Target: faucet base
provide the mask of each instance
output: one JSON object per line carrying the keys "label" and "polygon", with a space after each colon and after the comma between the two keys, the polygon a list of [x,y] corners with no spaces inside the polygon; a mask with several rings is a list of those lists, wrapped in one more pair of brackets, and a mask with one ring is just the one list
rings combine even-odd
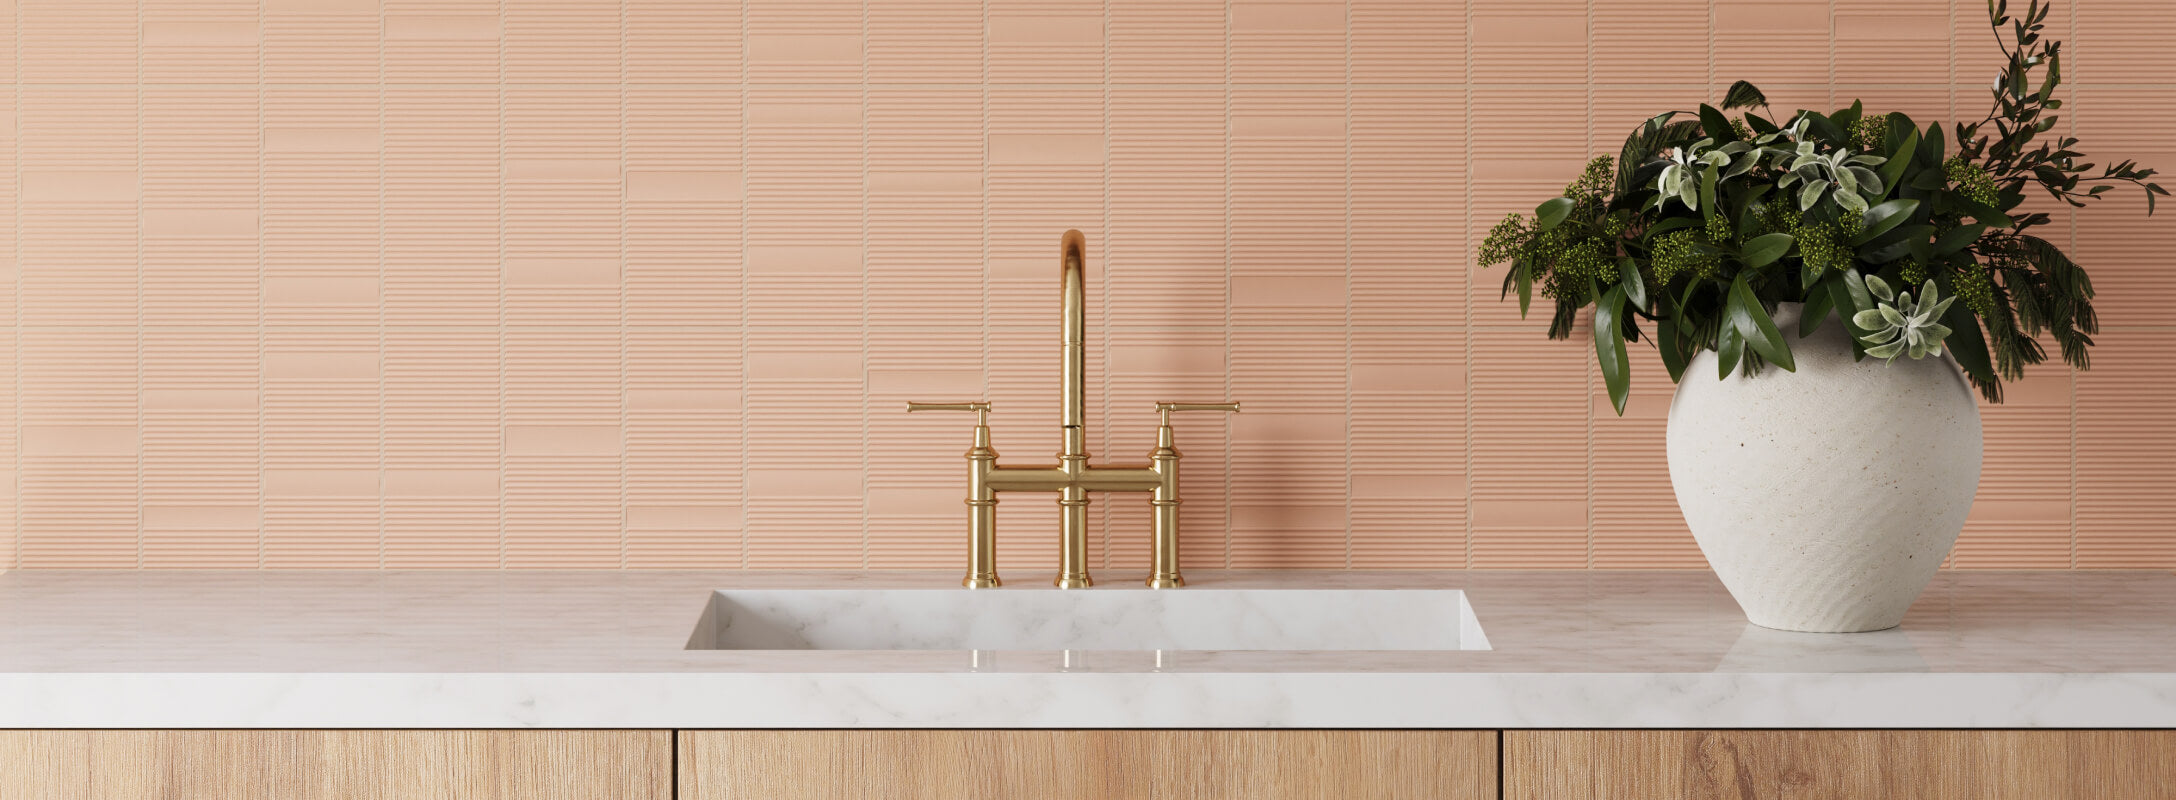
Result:
{"label": "faucet base", "polygon": [[962,579],[962,586],[972,589],[989,588],[998,588],[1003,584],[996,574],[970,574]]}
{"label": "faucet base", "polygon": [[1154,575],[1147,579],[1146,584],[1149,588],[1160,589],[1185,587],[1185,582],[1182,575],[1175,574]]}
{"label": "faucet base", "polygon": [[1085,573],[1074,575],[1059,575],[1053,582],[1057,588],[1066,589],[1088,588],[1093,586],[1093,582],[1090,576]]}

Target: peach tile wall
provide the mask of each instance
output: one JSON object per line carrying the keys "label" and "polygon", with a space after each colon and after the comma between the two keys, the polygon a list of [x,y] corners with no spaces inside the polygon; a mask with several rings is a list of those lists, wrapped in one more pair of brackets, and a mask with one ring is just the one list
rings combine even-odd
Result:
{"label": "peach tile wall", "polygon": [[[1529,208],[1652,109],[1693,104],[1739,76],[1759,80],[1781,104],[1867,101],[1932,120],[1979,114],[1995,54],[1976,0],[1471,0],[621,0],[0,0],[5,263],[0,375],[6,379],[0,567],[956,567],[961,561],[959,460],[968,420],[902,414],[904,399],[994,399],[998,447],[1016,460],[1056,449],[1054,244],[1068,226],[1091,238],[1093,450],[1130,461],[1150,445],[1152,399],[1243,399],[1245,416],[1186,418],[1188,564],[1200,567],[1689,567],[1701,562],[1674,509],[1660,450],[1668,383],[1649,357],[1624,420],[1598,398],[1589,347],[1543,339],[1470,263],[1471,244],[1504,211]],[[2171,423],[2175,219],[2142,220],[2126,196],[2064,226],[2102,291],[2107,330],[2089,374],[2041,368],[1986,418],[1990,449],[1982,498],[1954,560],[1958,567],[2176,567],[2176,423]],[[2160,0],[2072,0],[2054,18],[2072,48],[2069,122],[2094,151],[2176,168],[2176,13]],[[1003,506],[1002,556],[1009,569],[1046,571],[1054,558],[1050,504],[1018,499]],[[1130,498],[1098,506],[1094,560],[1121,572],[1146,563],[1146,509]]]}

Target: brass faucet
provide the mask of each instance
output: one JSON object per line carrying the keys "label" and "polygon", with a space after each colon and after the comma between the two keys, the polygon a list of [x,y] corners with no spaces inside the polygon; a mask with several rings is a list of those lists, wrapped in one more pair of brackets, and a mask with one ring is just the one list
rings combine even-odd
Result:
{"label": "brass faucet", "polygon": [[995,509],[1000,491],[1057,492],[1060,509],[1060,568],[1054,584],[1061,588],[1085,588],[1094,584],[1087,568],[1087,513],[1090,492],[1149,492],[1153,515],[1152,565],[1147,585],[1153,588],[1175,588],[1185,585],[1179,563],[1179,530],[1178,451],[1174,445],[1170,414],[1183,411],[1240,411],[1239,403],[1155,403],[1160,423],[1148,466],[1090,466],[1085,433],[1085,236],[1077,230],[1067,230],[1061,238],[1062,376],[1062,445],[1055,466],[1001,467],[991,443],[987,402],[949,403],[908,402],[907,411],[970,411],[977,414],[971,447],[965,455],[969,465],[967,505],[970,525],[969,566],[962,584],[970,589],[1001,586],[995,563]]}

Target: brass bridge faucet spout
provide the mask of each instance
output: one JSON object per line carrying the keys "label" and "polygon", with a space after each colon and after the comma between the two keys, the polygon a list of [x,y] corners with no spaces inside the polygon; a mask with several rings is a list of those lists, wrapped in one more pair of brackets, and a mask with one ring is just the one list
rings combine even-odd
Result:
{"label": "brass bridge faucet spout", "polygon": [[987,422],[990,403],[908,403],[907,411],[970,411],[978,414],[968,459],[969,561],[963,585],[971,589],[1001,586],[995,564],[995,510],[1000,492],[1057,492],[1060,511],[1059,569],[1054,584],[1062,588],[1084,588],[1094,585],[1087,566],[1087,515],[1091,492],[1148,492],[1153,514],[1151,572],[1146,584],[1156,589],[1184,586],[1179,561],[1179,451],[1175,448],[1169,414],[1182,411],[1239,412],[1239,403],[1156,403],[1159,420],[1156,445],[1146,466],[1092,466],[1086,444],[1086,337],[1085,236],[1076,229],[1061,236],[1061,445],[1056,466],[999,466]]}

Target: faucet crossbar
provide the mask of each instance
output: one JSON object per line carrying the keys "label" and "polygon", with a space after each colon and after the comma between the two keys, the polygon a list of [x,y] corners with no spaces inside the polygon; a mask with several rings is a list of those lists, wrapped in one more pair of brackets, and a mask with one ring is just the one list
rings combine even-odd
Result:
{"label": "faucet crossbar", "polygon": [[971,589],[1001,586],[995,565],[995,509],[1000,492],[1053,492],[1060,507],[1060,565],[1054,584],[1062,588],[1084,588],[1094,585],[1087,566],[1087,510],[1092,492],[1147,492],[1153,512],[1151,573],[1146,584],[1157,589],[1184,586],[1178,559],[1179,508],[1178,465],[1180,455],[1173,442],[1170,414],[1175,411],[1239,412],[1239,403],[1158,403],[1157,443],[1146,466],[1091,466],[1086,446],[1085,352],[1086,348],[1085,236],[1076,229],[1061,236],[1061,447],[1055,466],[999,466],[988,428],[989,403],[909,403],[907,411],[970,411],[978,414],[972,444],[965,456],[969,463],[967,504],[970,518],[969,567],[962,583]]}

